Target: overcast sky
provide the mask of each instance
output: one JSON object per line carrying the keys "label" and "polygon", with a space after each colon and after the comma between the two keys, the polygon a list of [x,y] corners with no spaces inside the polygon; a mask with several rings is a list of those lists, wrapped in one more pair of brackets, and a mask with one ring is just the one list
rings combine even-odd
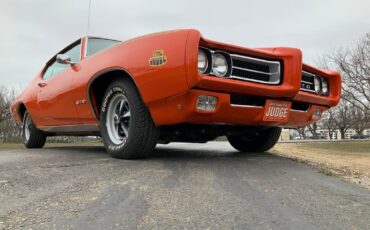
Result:
{"label": "overcast sky", "polygon": [[[249,47],[291,46],[301,48],[304,55],[304,61],[311,64],[315,64],[315,60],[321,55],[340,46],[347,46],[352,44],[370,30],[370,0],[308,0],[304,1],[294,0],[265,1],[261,0],[229,0],[225,1],[209,0],[120,0],[92,0],[91,10],[90,35],[102,36],[124,40],[144,34],[166,30],[182,28],[197,28],[206,38]],[[0,85],[15,87],[24,87],[28,83],[51,56],[78,38],[84,36],[87,31],[87,21],[89,0],[0,0],[0,26],[1,30],[0,43]]]}

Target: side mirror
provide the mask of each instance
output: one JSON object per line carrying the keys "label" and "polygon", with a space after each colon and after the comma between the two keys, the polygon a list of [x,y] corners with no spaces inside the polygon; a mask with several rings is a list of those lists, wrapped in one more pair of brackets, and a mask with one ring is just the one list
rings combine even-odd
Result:
{"label": "side mirror", "polygon": [[58,54],[56,58],[56,61],[61,64],[75,65],[74,64],[76,63],[71,62],[71,59],[69,55],[65,54]]}

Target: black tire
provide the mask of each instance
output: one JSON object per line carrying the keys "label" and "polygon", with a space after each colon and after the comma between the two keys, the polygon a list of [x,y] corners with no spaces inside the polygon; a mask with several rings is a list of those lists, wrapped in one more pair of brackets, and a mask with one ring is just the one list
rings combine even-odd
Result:
{"label": "black tire", "polygon": [[[159,137],[159,132],[157,127],[156,127],[148,110],[144,104],[134,83],[129,79],[119,79],[121,80],[116,80],[109,85],[104,95],[101,108],[100,117],[100,124],[101,134],[106,150],[112,157],[124,159],[129,159],[142,158],[148,155],[154,149]],[[129,125],[127,129],[127,136],[124,142],[119,144],[114,143],[113,139],[109,134],[108,122],[107,122],[109,111],[113,106],[111,102],[114,98],[122,96],[123,94],[126,100],[127,98],[128,110],[130,112]],[[121,120],[122,116],[117,120]]]}
{"label": "black tire", "polygon": [[237,150],[241,152],[249,153],[254,152],[263,152],[267,151],[273,147],[277,142],[279,139],[281,132],[282,129],[278,127],[273,127],[271,128],[265,129],[260,131],[257,136],[253,136],[253,137],[245,135],[246,136],[229,136],[227,137],[230,144]]}
{"label": "black tire", "polygon": [[[23,121],[22,134],[23,141],[26,148],[42,148],[45,144],[47,136],[41,131],[37,129],[37,128],[34,124],[28,112],[26,111],[24,115]],[[26,135],[26,130],[28,127],[28,135]]]}

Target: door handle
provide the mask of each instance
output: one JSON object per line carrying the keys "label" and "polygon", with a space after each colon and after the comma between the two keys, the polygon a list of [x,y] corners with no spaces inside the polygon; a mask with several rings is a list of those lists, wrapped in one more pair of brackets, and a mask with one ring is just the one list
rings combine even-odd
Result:
{"label": "door handle", "polygon": [[43,87],[47,86],[47,83],[43,82],[39,82],[38,85],[39,87]]}

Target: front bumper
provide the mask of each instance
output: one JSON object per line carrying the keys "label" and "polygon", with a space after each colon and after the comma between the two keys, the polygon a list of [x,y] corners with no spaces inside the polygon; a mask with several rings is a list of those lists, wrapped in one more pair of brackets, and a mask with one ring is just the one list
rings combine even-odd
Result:
{"label": "front bumper", "polygon": [[[232,105],[230,101],[230,93],[222,93],[196,89],[192,89],[186,93],[151,104],[149,108],[154,121],[158,126],[167,125],[172,125],[184,123],[203,124],[217,124],[234,125],[257,126],[277,126],[287,128],[303,127],[317,120],[313,119],[313,113],[318,109],[324,111],[329,108],[326,106],[311,104],[306,111],[302,111],[290,110],[289,118],[287,122],[263,121],[264,106],[254,106]],[[196,109],[197,98],[201,95],[206,95],[218,97],[218,102],[215,110],[211,112],[207,112]]]}

